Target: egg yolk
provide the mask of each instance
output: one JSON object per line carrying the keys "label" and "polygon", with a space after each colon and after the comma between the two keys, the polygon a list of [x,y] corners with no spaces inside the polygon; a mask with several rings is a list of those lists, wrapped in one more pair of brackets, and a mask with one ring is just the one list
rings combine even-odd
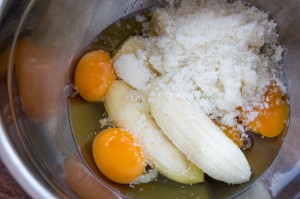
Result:
{"label": "egg yolk", "polygon": [[119,128],[112,128],[101,131],[96,137],[93,143],[93,156],[97,166],[104,175],[111,180],[115,182],[123,184],[127,184],[131,182],[143,174],[145,169],[146,163],[143,154],[142,149],[137,143],[135,139],[127,132]]}
{"label": "egg yolk", "polygon": [[227,137],[231,139],[234,143],[240,147],[240,148],[243,147],[244,143],[242,138],[241,140],[241,134],[242,132],[235,128],[229,127],[231,126],[224,125],[216,121],[215,120],[215,124],[220,127],[220,129],[224,132]]}
{"label": "egg yolk", "polygon": [[110,56],[106,51],[96,50],[86,53],[80,60],[76,68],[75,73],[75,84],[81,97],[88,101],[93,102],[100,101],[103,97],[111,84],[117,77],[114,71],[113,67],[113,63]]}
{"label": "egg yolk", "polygon": [[251,122],[245,124],[246,128],[250,131],[261,134],[266,137],[274,137],[280,134],[283,130],[289,114],[289,107],[279,86],[273,83],[268,87],[263,100],[269,105],[264,108],[254,108],[254,110],[259,112],[258,116]]}

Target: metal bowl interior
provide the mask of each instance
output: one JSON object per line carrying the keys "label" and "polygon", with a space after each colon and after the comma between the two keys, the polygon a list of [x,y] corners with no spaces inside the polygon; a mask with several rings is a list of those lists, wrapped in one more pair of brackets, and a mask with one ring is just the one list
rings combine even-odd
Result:
{"label": "metal bowl interior", "polygon": [[[300,176],[299,130],[300,108],[297,103],[300,96],[300,74],[299,61],[300,38],[298,34],[300,27],[300,13],[296,11],[300,8],[300,3],[296,0],[292,0],[287,4],[280,0],[270,1],[249,1],[258,7],[269,12],[272,18],[277,21],[280,38],[280,43],[285,47],[284,60],[284,70],[288,86],[288,92],[291,111],[289,129],[282,145],[282,137],[275,139],[262,139],[254,136],[255,146],[246,153],[255,175],[249,183],[237,186],[229,186],[222,183],[211,182],[203,186],[182,186],[173,182],[166,183],[162,181],[133,189],[126,186],[120,186],[112,183],[93,171],[88,150],[83,148],[91,142],[91,138],[83,132],[95,130],[80,128],[89,124],[82,124],[78,118],[76,126],[77,146],[73,137],[68,109],[68,104],[77,103],[79,99],[73,99],[69,102],[64,90],[70,81],[70,68],[75,57],[95,39],[98,34],[111,24],[126,15],[162,2],[146,1],[89,1],[77,0],[72,2],[55,0],[49,1],[28,0],[16,3],[9,14],[1,25],[0,36],[0,50],[1,56],[7,56],[6,62],[0,63],[0,112],[1,158],[22,186],[35,198],[117,198],[122,197],[145,198],[198,198],[232,197],[243,193],[239,197],[251,196],[259,197],[263,194],[268,197],[286,197],[298,195],[299,180],[294,181]],[[76,106],[83,116],[96,118],[88,108],[81,106]],[[256,185],[242,193],[245,190],[257,181]],[[285,180],[278,182],[278,174]],[[96,125],[97,121],[90,121],[91,125]],[[96,108],[103,111],[100,105],[91,109]],[[264,141],[264,145],[259,144]]]}

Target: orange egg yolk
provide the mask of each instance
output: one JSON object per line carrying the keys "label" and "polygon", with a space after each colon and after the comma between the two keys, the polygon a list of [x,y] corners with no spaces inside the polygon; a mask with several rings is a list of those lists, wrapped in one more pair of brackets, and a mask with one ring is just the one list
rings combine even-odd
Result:
{"label": "orange egg yolk", "polygon": [[110,56],[106,51],[96,50],[86,53],[80,60],[76,68],[75,73],[75,84],[81,97],[88,101],[93,102],[100,101],[103,97],[111,84],[117,77],[114,71],[113,67],[113,63]]}
{"label": "orange egg yolk", "polygon": [[135,139],[127,132],[119,128],[112,128],[101,131],[96,137],[93,143],[93,156],[97,166],[104,175],[111,180],[115,182],[123,184],[127,184],[133,181],[144,173],[145,168],[146,164],[143,154],[142,149],[137,143]]}
{"label": "orange egg yolk", "polygon": [[228,138],[229,138],[236,144],[240,147],[244,146],[242,145],[244,144],[242,139],[241,138],[241,134],[242,132],[235,128],[230,127],[222,124],[216,121],[215,120],[215,124],[220,127],[220,128],[225,134]]}
{"label": "orange egg yolk", "polygon": [[279,86],[272,83],[268,88],[263,100],[269,105],[265,108],[260,108],[255,107],[254,110],[259,112],[258,116],[251,122],[245,124],[246,128],[250,131],[261,134],[266,137],[274,137],[280,134],[283,130],[289,114],[289,107]]}

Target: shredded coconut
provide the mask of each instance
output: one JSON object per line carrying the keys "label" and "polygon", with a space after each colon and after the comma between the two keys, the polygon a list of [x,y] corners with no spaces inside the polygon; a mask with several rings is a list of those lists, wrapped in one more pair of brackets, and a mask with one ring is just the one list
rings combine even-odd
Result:
{"label": "shredded coconut", "polygon": [[[139,55],[128,54],[120,56],[116,63],[117,67],[116,71],[120,73],[130,72],[129,67],[135,67],[136,89],[146,92],[151,86],[158,90],[167,87],[168,92],[164,94],[169,97],[187,100],[196,99],[198,105],[212,118],[220,118],[221,123],[232,127],[237,125],[236,119],[240,114],[237,108],[241,107],[245,110],[251,110],[254,106],[268,107],[268,103],[262,104],[262,98],[270,82],[274,81],[283,88],[283,84],[280,80],[280,73],[283,48],[277,44],[278,36],[276,32],[276,23],[268,18],[268,14],[253,6],[246,6],[240,1],[235,1],[231,4],[223,0],[208,0],[204,2],[193,0],[184,0],[178,8],[173,3],[167,8],[159,8],[154,12],[150,26],[151,35],[142,40],[146,48],[140,50]],[[257,116],[257,112],[251,111],[248,116],[249,122]],[[148,100],[153,100],[156,95],[151,95]],[[127,80],[131,82],[132,78]]]}
{"label": "shredded coconut", "polygon": [[107,117],[103,118],[99,120],[101,130],[103,128],[114,127],[114,125],[111,119]]}

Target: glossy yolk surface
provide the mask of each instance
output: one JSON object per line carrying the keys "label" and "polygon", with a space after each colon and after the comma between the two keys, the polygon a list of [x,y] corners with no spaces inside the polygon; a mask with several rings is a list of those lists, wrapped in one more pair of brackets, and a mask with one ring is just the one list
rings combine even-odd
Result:
{"label": "glossy yolk surface", "polygon": [[103,131],[98,134],[95,139],[93,143],[93,155],[97,166],[104,175],[111,180],[118,183],[126,184],[131,182],[143,174],[145,169],[146,164],[143,155],[141,147],[137,143],[135,139],[127,132],[121,129],[117,128],[111,128]]}
{"label": "glossy yolk surface", "polygon": [[264,98],[264,102],[268,103],[268,107],[260,109],[256,108],[254,109],[259,111],[259,113],[257,117],[251,122],[245,125],[247,129],[253,132],[258,133],[264,136],[269,137],[274,137],[280,134],[283,130],[289,114],[289,107],[279,86],[275,85],[276,84],[271,84],[265,94]]}
{"label": "glossy yolk surface", "polygon": [[87,53],[82,57],[77,66],[75,72],[75,84],[81,97],[88,101],[93,102],[100,101],[103,97],[111,84],[117,77],[113,69],[113,63],[109,54],[109,53],[100,50],[96,50]]}

